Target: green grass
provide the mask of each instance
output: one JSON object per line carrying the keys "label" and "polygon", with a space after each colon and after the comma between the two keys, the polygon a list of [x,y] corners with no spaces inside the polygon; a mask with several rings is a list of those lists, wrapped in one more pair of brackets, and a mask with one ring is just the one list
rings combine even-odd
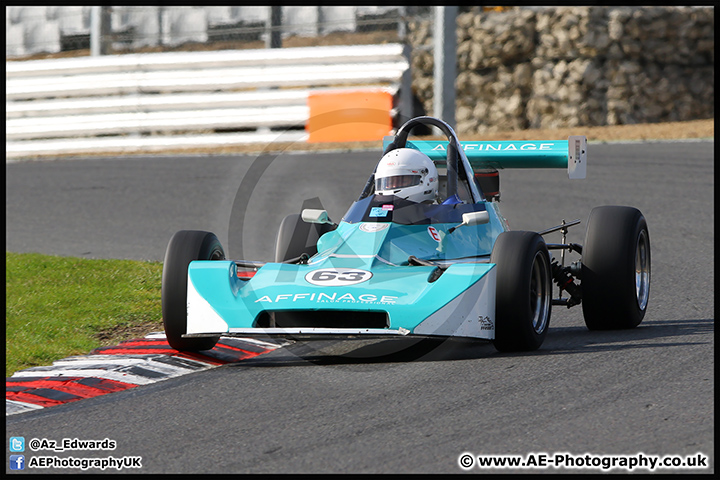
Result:
{"label": "green grass", "polygon": [[162,331],[161,296],[162,263],[121,260],[97,260],[36,254],[19,254],[6,252],[6,377],[16,371],[39,365],[50,365],[54,361],[68,356],[86,354],[96,347],[115,344],[119,341],[142,337],[150,331]]}

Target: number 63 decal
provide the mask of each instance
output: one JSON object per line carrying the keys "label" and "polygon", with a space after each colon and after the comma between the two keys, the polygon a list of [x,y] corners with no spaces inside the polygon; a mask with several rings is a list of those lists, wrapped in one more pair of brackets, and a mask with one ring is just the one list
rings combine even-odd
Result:
{"label": "number 63 decal", "polygon": [[327,269],[321,269],[310,272],[305,276],[305,280],[309,283],[320,286],[343,286],[352,285],[364,282],[368,280],[372,277],[372,273],[368,271],[357,269],[339,268],[335,269],[329,268]]}

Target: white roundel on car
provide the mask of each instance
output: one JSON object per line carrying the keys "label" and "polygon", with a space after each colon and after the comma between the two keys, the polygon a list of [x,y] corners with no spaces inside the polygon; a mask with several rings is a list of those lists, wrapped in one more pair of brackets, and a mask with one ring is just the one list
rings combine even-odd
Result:
{"label": "white roundel on car", "polygon": [[391,225],[388,223],[362,223],[359,228],[362,231],[369,233],[373,233],[381,231],[389,227]]}
{"label": "white roundel on car", "polygon": [[367,281],[373,276],[371,272],[359,269],[341,268],[326,268],[312,271],[305,275],[305,280],[311,284],[321,286],[345,286],[358,284]]}

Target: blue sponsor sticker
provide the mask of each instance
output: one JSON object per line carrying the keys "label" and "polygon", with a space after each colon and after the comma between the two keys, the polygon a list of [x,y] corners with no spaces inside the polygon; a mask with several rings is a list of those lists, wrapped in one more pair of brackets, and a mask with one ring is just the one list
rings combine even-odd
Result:
{"label": "blue sponsor sticker", "polygon": [[390,210],[385,209],[381,207],[372,207],[370,213],[369,212],[369,217],[386,217],[388,213]]}

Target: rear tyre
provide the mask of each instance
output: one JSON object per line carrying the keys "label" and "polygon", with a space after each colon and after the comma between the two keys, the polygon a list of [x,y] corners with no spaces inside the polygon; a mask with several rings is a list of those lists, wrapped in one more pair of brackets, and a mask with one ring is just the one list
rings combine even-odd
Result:
{"label": "rear tyre", "polygon": [[212,232],[183,230],[174,234],[169,243],[166,252],[163,266],[161,299],[164,328],[169,345],[177,350],[191,351],[208,350],[213,348],[220,337],[185,338],[181,336],[187,332],[187,293],[188,267],[190,262],[196,260],[221,260],[225,259],[224,251],[217,237]]}
{"label": "rear tyre", "polygon": [[303,221],[300,214],[291,214],[284,218],[280,226],[276,240],[275,261],[279,263],[296,258],[305,253],[309,257],[317,254],[317,243],[319,239],[323,234],[333,230],[333,226],[329,224],[316,224]]}
{"label": "rear tyre", "polygon": [[650,282],[650,238],[645,218],[637,208],[623,206],[601,206],[593,209],[589,216],[582,254],[582,269],[581,280],[583,317],[589,330],[627,329],[636,327],[643,320],[648,305]]}
{"label": "rear tyre", "polygon": [[500,351],[530,351],[538,349],[542,344],[546,335],[551,315],[552,295],[552,286],[550,260],[546,244],[540,235],[534,232],[522,231],[508,231],[499,234],[491,254],[491,263],[495,263],[497,271],[496,294],[496,318],[494,347]]}

